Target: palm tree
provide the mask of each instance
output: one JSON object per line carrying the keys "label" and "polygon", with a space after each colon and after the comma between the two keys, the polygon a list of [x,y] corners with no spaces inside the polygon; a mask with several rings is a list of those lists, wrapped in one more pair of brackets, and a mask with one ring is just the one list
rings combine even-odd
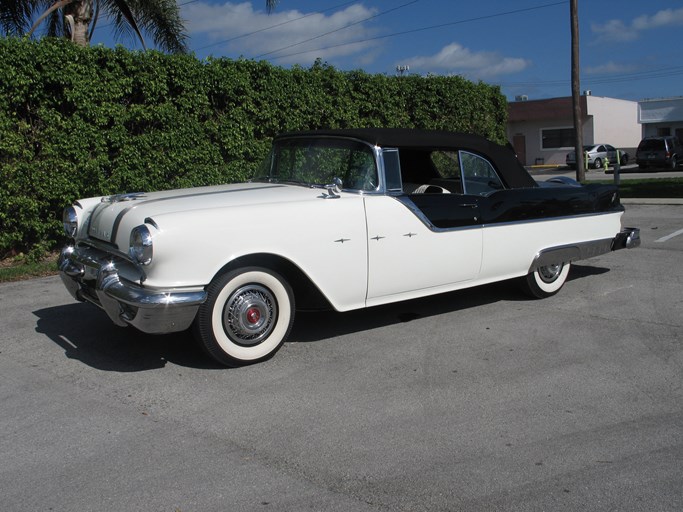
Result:
{"label": "palm tree", "polygon": [[[174,53],[185,52],[187,48],[184,26],[179,11],[179,6],[175,0],[0,0],[0,25],[6,34],[31,35],[41,23],[47,23],[47,36],[66,36],[78,45],[87,46],[92,37],[98,18],[102,14],[112,21],[117,35],[134,33],[146,49],[142,30],[150,34],[155,43],[160,49]],[[275,7],[279,0],[266,0],[266,8],[270,13]],[[30,25],[37,13],[41,13],[36,22]]]}

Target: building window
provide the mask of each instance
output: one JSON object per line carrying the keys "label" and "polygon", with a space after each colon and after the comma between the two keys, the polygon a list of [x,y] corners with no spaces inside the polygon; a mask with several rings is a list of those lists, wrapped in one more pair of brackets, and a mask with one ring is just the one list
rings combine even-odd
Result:
{"label": "building window", "polygon": [[567,128],[541,129],[541,149],[561,149],[572,148],[575,146],[574,129],[571,127]]}
{"label": "building window", "polygon": [[657,135],[660,136],[670,136],[671,134],[671,128],[669,127],[661,127],[657,128]]}

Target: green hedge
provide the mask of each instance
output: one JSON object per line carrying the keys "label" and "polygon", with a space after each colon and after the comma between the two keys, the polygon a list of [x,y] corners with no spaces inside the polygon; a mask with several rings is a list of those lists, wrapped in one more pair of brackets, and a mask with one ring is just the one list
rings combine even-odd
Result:
{"label": "green hedge", "polygon": [[380,127],[414,127],[479,133],[499,142],[505,142],[506,102],[497,87],[456,77],[386,76],[359,71],[343,72],[319,62],[310,68],[283,69],[264,62],[223,59],[200,60],[193,56],[100,47],[82,48],[63,40],[0,38],[0,257],[13,252],[27,252],[36,257],[57,245],[61,238],[61,210],[79,197],[242,181],[248,178],[266,153],[273,135],[286,131],[322,128]]}

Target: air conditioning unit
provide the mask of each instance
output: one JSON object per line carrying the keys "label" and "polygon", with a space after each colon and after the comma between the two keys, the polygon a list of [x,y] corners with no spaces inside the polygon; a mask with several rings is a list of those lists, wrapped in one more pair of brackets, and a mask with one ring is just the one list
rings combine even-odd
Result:
{"label": "air conditioning unit", "polygon": [[515,101],[519,101],[517,102],[524,101],[528,101],[528,96],[526,95],[518,95],[516,96],[515,97]]}

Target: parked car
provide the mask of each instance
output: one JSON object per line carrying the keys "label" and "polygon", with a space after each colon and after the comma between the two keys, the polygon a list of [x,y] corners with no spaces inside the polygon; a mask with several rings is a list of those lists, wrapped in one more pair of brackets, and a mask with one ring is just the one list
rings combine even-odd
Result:
{"label": "parked car", "polygon": [[[583,145],[584,155],[584,159],[588,161],[588,166],[597,169],[601,168],[606,160],[613,166],[617,161],[617,149],[608,144]],[[566,154],[566,165],[571,168],[576,168],[576,156],[574,151]],[[629,160],[629,154],[622,150],[619,150],[619,161],[620,165],[626,165]]]}
{"label": "parked car", "polygon": [[100,306],[117,326],[132,326],[149,333],[166,333],[191,328],[208,353],[225,366],[257,362],[272,356],[284,342],[294,321],[296,306],[307,309],[325,307],[346,311],[461,289],[514,278],[530,296],[541,298],[555,294],[564,285],[572,262],[615,250],[639,245],[639,229],[620,227],[624,210],[615,185],[553,183],[541,188],[508,149],[473,135],[402,129],[358,129],[292,133],[275,137],[271,151],[254,179],[246,183],[147,193],[132,193],[79,200],[64,210],[64,228],[71,241],[61,252],[59,263],[62,280],[74,298]]}
{"label": "parked car", "polygon": [[645,137],[639,144],[636,153],[636,162],[641,169],[652,167],[665,167],[671,169],[676,169],[683,157],[683,148],[678,138],[671,136],[664,136],[660,137]]}

